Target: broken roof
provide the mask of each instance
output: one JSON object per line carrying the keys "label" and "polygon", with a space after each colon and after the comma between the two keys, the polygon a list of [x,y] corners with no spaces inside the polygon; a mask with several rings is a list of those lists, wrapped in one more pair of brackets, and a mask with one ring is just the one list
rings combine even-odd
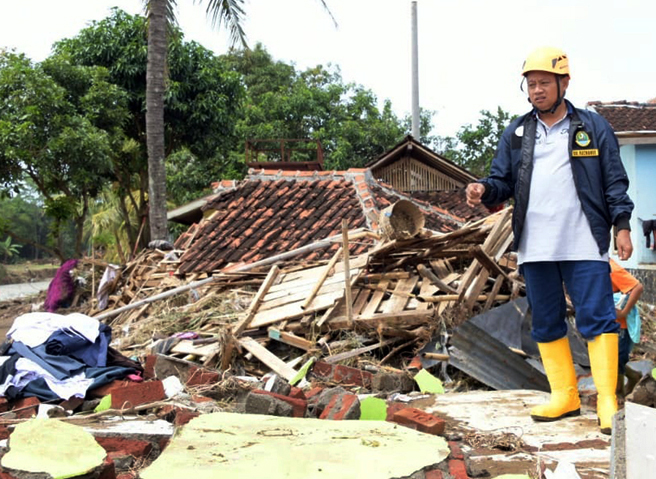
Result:
{"label": "broken roof", "polygon": [[[454,231],[464,224],[465,220],[442,209],[412,198],[376,181],[368,169],[350,169],[346,171],[299,171],[251,170],[243,181],[224,181],[216,185],[219,191],[203,208],[205,219],[178,239],[175,246],[188,249],[180,260],[180,273],[212,272],[233,263],[249,263],[297,248],[341,233],[342,218],[347,220],[349,229],[366,228],[377,230],[379,211],[401,199],[412,200],[425,215],[425,227],[438,232]],[[303,258],[308,260],[329,258],[338,247],[337,243],[330,248],[313,252]],[[353,244],[350,250],[353,255],[368,249],[368,244]]]}
{"label": "broken roof", "polygon": [[616,133],[656,133],[656,101],[652,99],[649,103],[630,102],[623,100],[622,101],[608,102],[593,101],[588,103],[587,107],[604,117],[610,124]]}

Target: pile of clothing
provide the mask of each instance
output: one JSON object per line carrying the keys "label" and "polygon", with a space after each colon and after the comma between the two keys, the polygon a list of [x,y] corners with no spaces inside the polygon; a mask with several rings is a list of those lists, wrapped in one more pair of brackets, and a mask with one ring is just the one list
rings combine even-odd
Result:
{"label": "pile of clothing", "polygon": [[95,319],[80,313],[74,313],[66,316],[48,312],[37,312],[23,315],[16,318],[0,351],[0,395],[11,399],[34,396],[44,401],[85,397],[87,391],[108,383],[116,379],[130,378],[136,380],[141,380],[143,369],[139,363],[124,356],[109,346],[111,339],[111,328]]}

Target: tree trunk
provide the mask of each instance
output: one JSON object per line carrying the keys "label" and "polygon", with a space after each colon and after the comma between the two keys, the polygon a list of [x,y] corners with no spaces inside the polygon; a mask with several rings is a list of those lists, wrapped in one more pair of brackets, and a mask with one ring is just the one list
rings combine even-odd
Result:
{"label": "tree trunk", "polygon": [[148,48],[146,106],[146,123],[149,181],[149,200],[150,240],[168,240],[166,209],[166,179],[164,159],[165,150],[164,137],[164,112],[165,74],[167,50],[167,35],[166,0],[151,0],[150,5],[148,29]]}

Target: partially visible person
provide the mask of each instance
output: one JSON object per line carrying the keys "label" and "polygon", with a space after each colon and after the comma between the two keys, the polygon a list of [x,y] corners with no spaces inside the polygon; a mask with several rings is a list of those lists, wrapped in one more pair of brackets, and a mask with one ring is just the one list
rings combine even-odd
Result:
{"label": "partially visible person", "polygon": [[72,259],[67,261],[56,271],[55,276],[49,285],[44,305],[44,309],[48,312],[54,313],[59,309],[69,307],[73,299],[75,291],[75,282],[73,276],[73,272],[78,263],[78,259]]}
{"label": "partially visible person", "polygon": [[[624,268],[610,258],[611,274],[611,281],[616,302],[617,320],[620,324],[620,328],[618,352],[618,384],[617,391],[622,396],[630,391],[638,378],[626,369],[633,346],[640,341],[641,318],[638,311],[637,304],[644,290],[642,283]],[[629,383],[624,388],[624,374],[629,378]]]}

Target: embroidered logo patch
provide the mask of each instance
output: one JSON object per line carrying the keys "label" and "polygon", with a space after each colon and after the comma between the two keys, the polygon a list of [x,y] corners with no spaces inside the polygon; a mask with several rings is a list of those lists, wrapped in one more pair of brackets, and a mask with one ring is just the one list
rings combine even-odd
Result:
{"label": "embroidered logo patch", "polygon": [[577,145],[581,147],[585,147],[589,145],[591,142],[589,135],[584,131],[578,131],[575,137],[575,141]]}
{"label": "embroidered logo patch", "polygon": [[597,149],[584,149],[582,150],[573,150],[572,152],[572,156],[577,157],[584,157],[599,156],[599,150]]}

